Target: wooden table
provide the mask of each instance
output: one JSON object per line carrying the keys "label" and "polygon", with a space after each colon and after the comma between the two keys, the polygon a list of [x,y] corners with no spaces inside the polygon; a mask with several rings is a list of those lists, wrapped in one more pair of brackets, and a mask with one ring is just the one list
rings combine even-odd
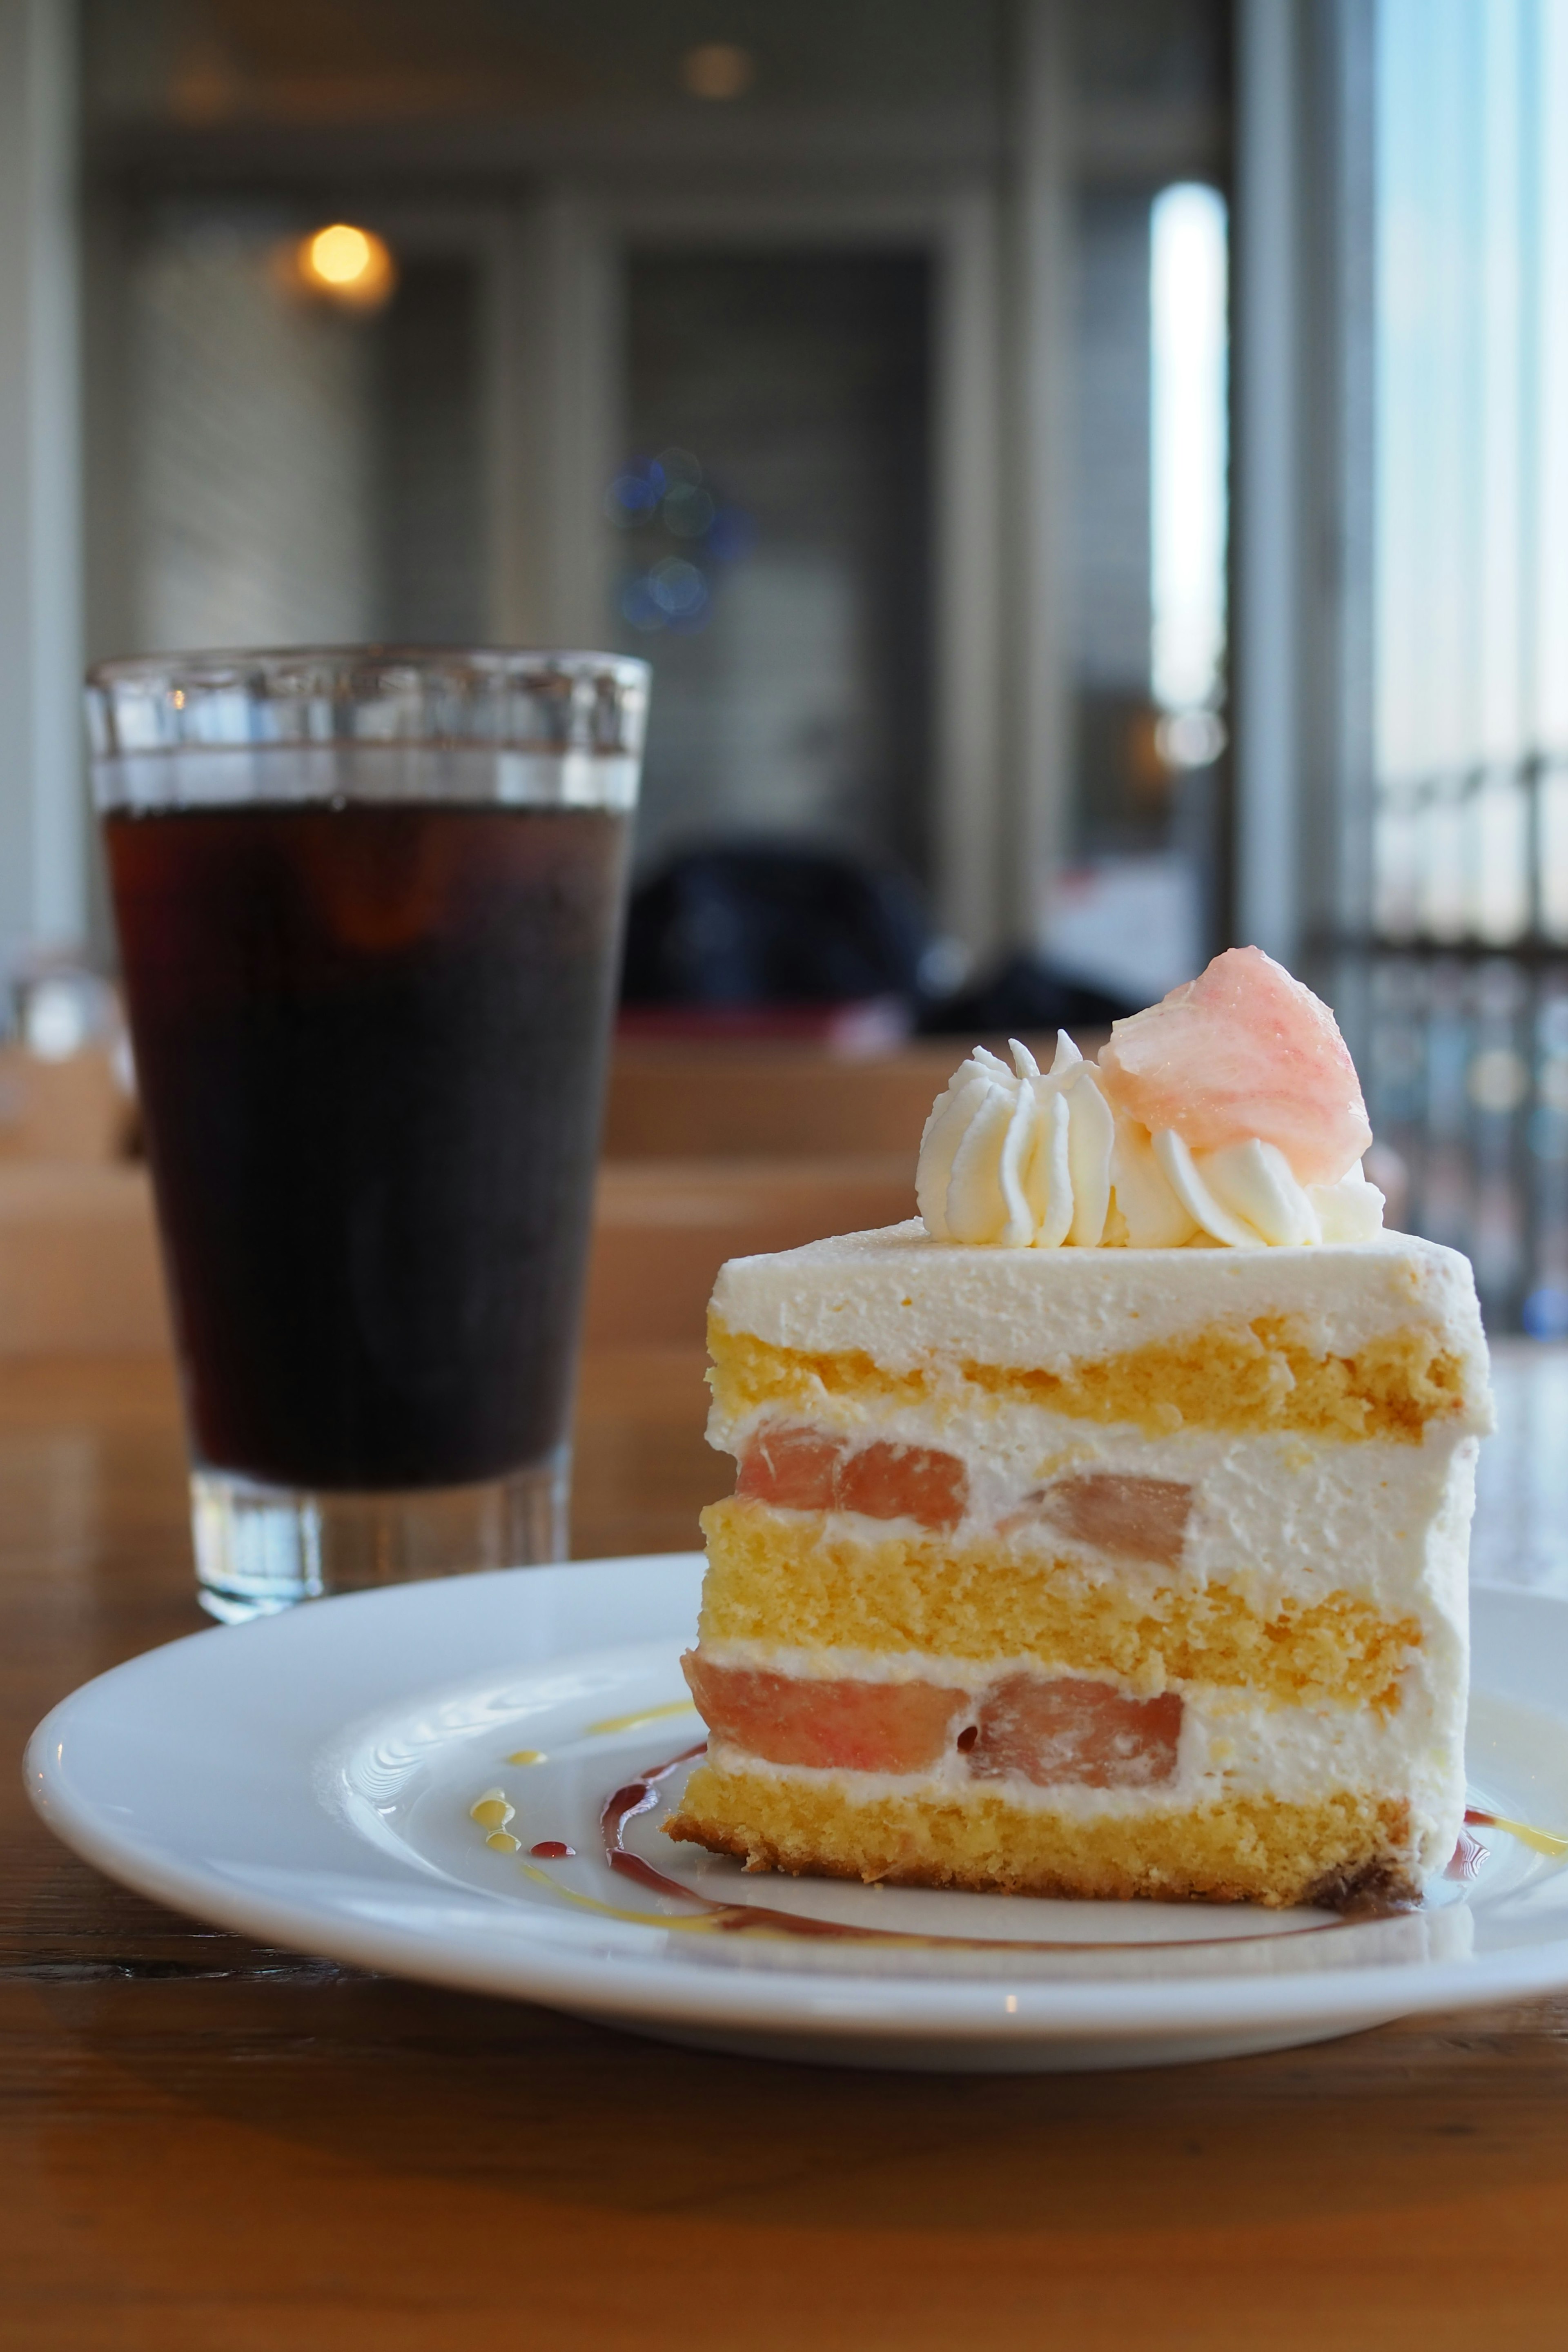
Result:
{"label": "wooden table", "polygon": [[[906,2352],[926,2347],[1545,2347],[1568,2340],[1568,2000],[1383,2030],[1292,2053],[1159,2072],[1050,2077],[920,2077],[797,2067],[685,2053],[515,2005],[434,1991],[247,1943],[164,1913],[94,1875],[35,1822],[11,1771],[0,1934],[0,2346],[21,2352]],[[0,1366],[0,1690],[12,1756],[45,1707],[111,1662],[195,1628],[174,1384],[161,1361]],[[680,1547],[723,1468],[700,1444],[700,1361],[681,1349],[596,1356],[584,1378],[578,1550]],[[1531,1578],[1552,1580],[1550,1546]]]}

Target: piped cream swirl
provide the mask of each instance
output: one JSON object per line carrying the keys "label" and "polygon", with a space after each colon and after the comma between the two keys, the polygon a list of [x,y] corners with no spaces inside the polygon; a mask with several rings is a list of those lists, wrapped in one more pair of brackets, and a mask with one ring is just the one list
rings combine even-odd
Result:
{"label": "piped cream swirl", "polygon": [[917,1175],[917,1202],[933,1239],[1014,1247],[1098,1244],[1102,1238],[1110,1200],[1114,1118],[1090,1069],[1064,1031],[1060,1033],[1051,1071],[1043,1075],[1026,1047],[1012,1040],[1015,1071],[983,1047],[963,1063],[933,1108],[922,1136]]}
{"label": "piped cream swirl", "polygon": [[933,1240],[1014,1248],[1113,1245],[1167,1248],[1201,1241],[1240,1249],[1371,1239],[1382,1226],[1383,1199],[1356,1162],[1334,1183],[1302,1185],[1279,1146],[1258,1139],[1195,1153],[1173,1130],[1153,1133],[1109,1105],[1094,1070],[1063,1031],[1050,1069],[1043,1074],[1024,1045],[1011,1040],[1015,1069],[982,1047],[963,1063],[936,1103],[923,1130],[917,1175],[917,1202]]}

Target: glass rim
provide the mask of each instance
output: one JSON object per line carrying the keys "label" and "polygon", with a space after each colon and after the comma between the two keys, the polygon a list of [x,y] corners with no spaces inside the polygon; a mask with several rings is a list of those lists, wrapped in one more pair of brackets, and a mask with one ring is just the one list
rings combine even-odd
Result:
{"label": "glass rim", "polygon": [[510,648],[371,645],[135,656],[99,664],[89,673],[85,699],[94,800],[101,813],[265,801],[459,801],[630,808],[636,802],[651,686],[651,666],[637,656]]}
{"label": "glass rim", "polygon": [[651,663],[640,656],[572,647],[474,646],[369,641],[360,644],[312,644],[264,647],[223,647],[115,656],[92,663],[85,673],[88,691],[109,692],[122,688],[192,691],[261,690],[308,670],[315,673],[310,688],[318,693],[380,670],[432,675],[464,671],[492,683],[523,682],[542,677],[608,679],[622,687],[647,686],[652,675]]}

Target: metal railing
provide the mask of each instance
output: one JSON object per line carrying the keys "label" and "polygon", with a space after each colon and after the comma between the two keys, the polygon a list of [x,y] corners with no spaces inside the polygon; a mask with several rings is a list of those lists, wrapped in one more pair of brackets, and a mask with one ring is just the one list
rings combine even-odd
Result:
{"label": "metal railing", "polygon": [[1495,763],[1380,789],[1374,814],[1374,930],[1362,948],[1365,1085],[1374,1132],[1402,1162],[1405,1199],[1391,1204],[1398,1222],[1470,1255],[1489,1327],[1568,1337],[1568,756],[1537,753],[1512,763]]}

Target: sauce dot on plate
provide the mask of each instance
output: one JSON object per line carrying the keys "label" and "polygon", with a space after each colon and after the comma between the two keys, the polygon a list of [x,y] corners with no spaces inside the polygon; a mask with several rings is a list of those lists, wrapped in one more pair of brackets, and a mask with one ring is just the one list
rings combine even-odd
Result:
{"label": "sauce dot on plate", "polygon": [[535,1858],[553,1859],[563,1858],[575,1858],[575,1850],[563,1842],[557,1840],[546,1840],[534,1844],[530,1850],[531,1855]]}
{"label": "sauce dot on plate", "polygon": [[469,1809],[470,1818],[486,1830],[501,1830],[512,1817],[515,1810],[507,1799],[503,1790],[494,1788],[484,1792]]}

